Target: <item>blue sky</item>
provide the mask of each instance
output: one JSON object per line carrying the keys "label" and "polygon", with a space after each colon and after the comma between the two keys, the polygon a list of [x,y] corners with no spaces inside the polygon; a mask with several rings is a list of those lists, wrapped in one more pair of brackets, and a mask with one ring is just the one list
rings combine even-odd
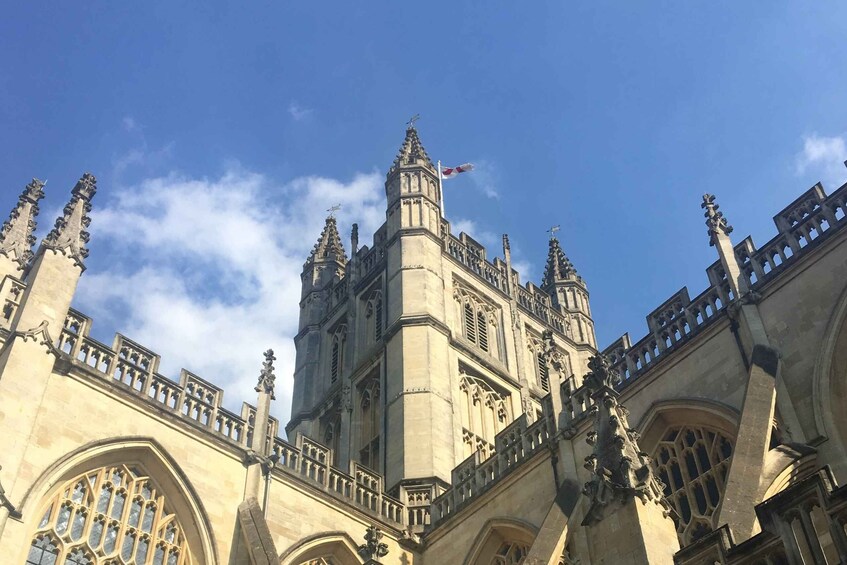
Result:
{"label": "blue sky", "polygon": [[341,229],[358,220],[365,240],[384,218],[382,179],[402,140],[405,120],[420,112],[419,133],[431,156],[451,165],[473,161],[478,170],[447,184],[447,217],[498,253],[499,235],[507,231],[525,275],[537,282],[543,269],[548,226],[560,224],[562,245],[589,286],[598,339],[605,346],[627,330],[635,340],[647,332],[644,317],[682,285],[695,295],[706,286],[705,268],[717,258],[707,239],[699,205],[703,192],[715,192],[739,242],[748,233],[761,245],[775,234],[772,216],[817,180],[830,192],[846,179],[847,4],[840,2],[596,2],[516,3],[451,2],[409,3],[153,2],[25,3],[7,7],[0,24],[0,210],[8,210],[31,176],[49,180],[39,228],[45,233],[83,170],[98,176],[90,259],[74,305],[95,318],[94,335],[108,342],[118,330],[162,353],[163,372],[175,378],[181,365],[226,388],[229,407],[251,399],[265,347],[277,349],[280,388],[274,414],[287,419],[301,266],[330,204],[342,201]]}

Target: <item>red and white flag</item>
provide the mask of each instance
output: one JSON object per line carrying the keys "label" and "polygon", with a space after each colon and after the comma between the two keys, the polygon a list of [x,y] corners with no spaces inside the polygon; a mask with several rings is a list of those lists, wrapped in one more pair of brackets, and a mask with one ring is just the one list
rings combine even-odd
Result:
{"label": "red and white flag", "polygon": [[453,178],[459,174],[464,172],[468,172],[473,170],[474,166],[470,163],[466,163],[456,167],[444,167],[441,169],[442,179],[446,179]]}

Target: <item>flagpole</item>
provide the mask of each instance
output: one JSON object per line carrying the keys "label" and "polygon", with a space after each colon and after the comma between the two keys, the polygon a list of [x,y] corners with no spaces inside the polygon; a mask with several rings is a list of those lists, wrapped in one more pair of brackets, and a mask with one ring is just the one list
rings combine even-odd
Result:
{"label": "flagpole", "polygon": [[440,209],[442,218],[446,220],[445,214],[445,210],[442,177],[442,169],[441,162],[439,159],[437,163],[438,179],[438,183],[440,198]]}

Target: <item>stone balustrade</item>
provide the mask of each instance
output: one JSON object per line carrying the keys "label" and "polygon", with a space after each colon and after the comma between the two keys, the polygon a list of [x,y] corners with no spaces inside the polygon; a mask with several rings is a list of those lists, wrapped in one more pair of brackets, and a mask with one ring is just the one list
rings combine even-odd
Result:
{"label": "stone balustrade", "polygon": [[495,436],[495,452],[483,461],[480,452],[475,452],[452,471],[452,486],[432,501],[430,520],[433,526],[456,512],[476,497],[489,489],[502,478],[533,456],[551,440],[551,418],[545,417],[529,424],[525,413]]}
{"label": "stone balustrade", "polygon": [[794,565],[847,563],[847,486],[838,487],[829,468],[825,467],[814,474],[790,486],[757,506],[756,513],[762,531],[743,543],[736,545],[727,526],[723,526],[684,548],[675,555],[674,562],[681,565],[760,563],[770,565],[790,564]]}

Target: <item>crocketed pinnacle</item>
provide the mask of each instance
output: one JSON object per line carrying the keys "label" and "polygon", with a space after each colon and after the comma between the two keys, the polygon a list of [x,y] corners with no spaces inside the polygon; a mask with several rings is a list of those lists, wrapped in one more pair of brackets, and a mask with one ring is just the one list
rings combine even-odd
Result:
{"label": "crocketed pinnacle", "polygon": [[329,216],[321,233],[319,238],[312,251],[309,258],[309,262],[320,261],[336,261],[342,265],[346,265],[347,259],[346,254],[337,227],[336,220],[333,216]]}
{"label": "crocketed pinnacle", "polygon": [[89,240],[89,233],[85,230],[90,224],[90,218],[88,214],[91,210],[90,201],[96,191],[96,179],[91,173],[85,173],[76,184],[72,190],[70,200],[63,210],[63,215],[57,219],[54,227],[44,240],[43,245],[47,248],[61,253],[73,259],[77,265],[83,266],[82,262],[88,255],[88,249],[84,246]]}
{"label": "crocketed pinnacle", "polygon": [[391,168],[392,171],[404,166],[422,164],[433,167],[433,164],[422,144],[420,140],[416,129],[413,126],[407,127],[405,139]]}
{"label": "crocketed pinnacle", "polygon": [[545,288],[563,280],[576,276],[576,270],[561,248],[557,237],[550,237],[548,255],[541,286]]}
{"label": "crocketed pinnacle", "polygon": [[276,359],[272,349],[268,349],[264,354],[264,360],[262,369],[256,386],[254,391],[271,395],[271,399],[275,399],[274,393],[275,383],[275,369],[273,363]]}
{"label": "crocketed pinnacle", "polygon": [[663,514],[667,516],[669,508],[663,497],[664,486],[661,480],[653,474],[649,455],[641,450],[638,444],[639,434],[628,425],[628,410],[618,403],[618,394],[614,387],[620,382],[620,375],[611,368],[609,361],[601,353],[590,359],[588,364],[590,371],[583,380],[594,402],[591,412],[595,416],[594,429],[587,435],[586,442],[594,448],[592,454],[586,457],[584,466],[591,472],[591,479],[585,484],[583,492],[590,500],[590,505],[582,525],[588,525],[601,521],[608,512],[636,497],[645,503],[651,502],[660,506]]}
{"label": "crocketed pinnacle", "polygon": [[705,222],[707,226],[710,239],[710,246],[714,246],[716,241],[716,237],[719,232],[728,235],[733,231],[733,227],[729,225],[722,212],[719,211],[720,206],[715,201],[715,196],[707,193],[703,195],[703,201],[700,206],[705,210],[704,212]]}
{"label": "crocketed pinnacle", "polygon": [[19,264],[21,268],[25,267],[32,257],[32,246],[35,242],[34,231],[36,227],[36,217],[39,210],[38,201],[44,197],[43,182],[33,178],[20,195],[18,203],[11,213],[9,219],[5,222],[0,230],[0,253]]}

